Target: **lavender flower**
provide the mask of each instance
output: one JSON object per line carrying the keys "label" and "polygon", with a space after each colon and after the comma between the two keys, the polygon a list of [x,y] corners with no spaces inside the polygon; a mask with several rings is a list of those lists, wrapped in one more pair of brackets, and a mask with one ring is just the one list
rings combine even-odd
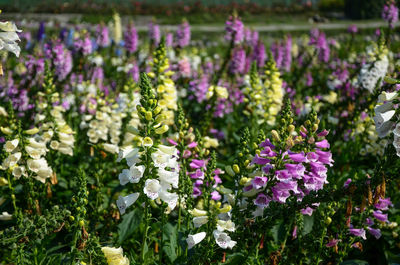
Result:
{"label": "lavender flower", "polygon": [[177,35],[177,43],[178,47],[182,48],[188,45],[189,45],[191,37],[191,32],[189,23],[187,21],[183,21],[183,22],[178,28],[176,33]]}
{"label": "lavender flower", "polygon": [[245,49],[239,48],[234,51],[230,65],[229,69],[232,74],[243,74],[245,69],[246,58],[246,54],[244,50]]}
{"label": "lavender flower", "polygon": [[138,41],[138,35],[135,26],[132,24],[134,23],[130,23],[124,35],[125,45],[126,50],[131,54],[137,51]]}
{"label": "lavender flower", "polygon": [[150,40],[154,43],[153,44],[157,46],[159,43],[161,39],[161,35],[159,25],[156,24],[152,22],[150,22],[149,25],[149,32],[148,32]]}
{"label": "lavender flower", "polygon": [[242,22],[238,17],[234,16],[230,16],[226,23],[225,29],[226,31],[225,39],[228,40],[232,40],[233,38],[234,43],[237,44],[243,41],[244,37],[244,26]]}
{"label": "lavender flower", "polygon": [[100,47],[103,48],[109,46],[110,42],[109,36],[109,32],[107,26],[102,24],[99,24],[97,28],[96,34],[97,34],[96,44]]}
{"label": "lavender flower", "polygon": [[389,3],[385,5],[384,6],[382,12],[382,18],[389,23],[389,27],[392,28],[394,28],[394,24],[398,21],[398,9],[395,4],[394,2]]}

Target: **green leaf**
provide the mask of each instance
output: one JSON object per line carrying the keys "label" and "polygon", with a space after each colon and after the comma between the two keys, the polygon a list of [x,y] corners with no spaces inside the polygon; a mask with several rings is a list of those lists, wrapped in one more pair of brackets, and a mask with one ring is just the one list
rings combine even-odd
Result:
{"label": "green leaf", "polygon": [[286,229],[284,224],[285,223],[281,221],[280,223],[273,226],[271,230],[272,235],[275,242],[275,243],[279,243],[279,242],[283,241],[286,233]]}
{"label": "green leaf", "polygon": [[177,243],[177,234],[176,227],[169,223],[168,223],[164,225],[163,232],[163,240],[164,238],[163,245],[164,243],[163,250],[164,252],[168,257],[172,263],[176,260],[177,256],[176,252],[178,244]]}
{"label": "green leaf", "polygon": [[365,261],[361,260],[349,260],[345,261],[339,264],[342,265],[369,265],[369,263]]}
{"label": "green leaf", "polygon": [[123,215],[122,220],[122,221],[118,226],[118,230],[119,236],[118,241],[120,244],[125,240],[131,235],[132,235],[134,231],[138,228],[143,218],[143,214],[139,207],[137,208],[127,214]]}
{"label": "green leaf", "polygon": [[225,263],[220,263],[223,264],[236,265],[240,265],[244,263],[246,260],[246,256],[242,253],[233,253],[235,254],[228,255]]}
{"label": "green leaf", "polygon": [[314,222],[314,218],[313,214],[312,216],[305,215],[304,218],[304,227],[301,233],[303,236],[306,235],[311,232],[313,227]]}

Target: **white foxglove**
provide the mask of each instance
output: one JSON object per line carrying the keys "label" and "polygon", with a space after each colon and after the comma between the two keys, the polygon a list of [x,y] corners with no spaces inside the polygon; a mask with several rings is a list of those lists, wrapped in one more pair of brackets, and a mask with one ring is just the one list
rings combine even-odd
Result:
{"label": "white foxglove", "polygon": [[188,249],[190,249],[192,248],[199,243],[206,237],[206,233],[205,232],[202,232],[192,235],[189,234],[187,239],[186,240],[186,241],[188,245]]}
{"label": "white foxglove", "polygon": [[15,150],[18,145],[19,141],[18,139],[15,139],[11,141],[7,141],[4,146],[4,148],[6,152],[10,153]]}
{"label": "white foxglove", "polygon": [[159,197],[159,193],[161,189],[161,186],[158,180],[154,179],[147,179],[145,183],[144,192],[151,200],[153,200]]}
{"label": "white foxglove", "polygon": [[193,219],[193,223],[195,228],[199,228],[200,227],[208,222],[208,216],[200,216],[198,217],[194,217]]}
{"label": "white foxglove", "polygon": [[229,235],[223,232],[216,230],[214,230],[213,233],[215,239],[218,246],[224,249],[228,249],[227,248],[231,249],[235,246],[237,242],[232,240],[231,239]]}
{"label": "white foxglove", "polygon": [[124,214],[127,208],[133,204],[134,204],[137,199],[138,199],[139,195],[139,193],[132,193],[132,194],[125,196],[124,197],[120,196],[119,197],[116,203],[117,203],[117,206],[121,214]]}

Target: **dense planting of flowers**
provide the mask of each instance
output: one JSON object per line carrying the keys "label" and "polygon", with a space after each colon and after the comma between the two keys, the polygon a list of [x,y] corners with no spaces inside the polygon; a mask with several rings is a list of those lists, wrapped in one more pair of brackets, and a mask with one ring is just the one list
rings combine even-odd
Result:
{"label": "dense planting of flowers", "polygon": [[373,264],[396,263],[400,252],[399,221],[400,118],[399,39],[394,26],[399,14],[394,2],[383,6],[382,17],[389,24],[372,35],[362,35],[354,25],[346,32],[333,37],[317,28],[302,36],[286,35],[268,42],[256,31],[247,28],[237,15],[230,16],[225,25],[225,34],[215,42],[193,40],[190,24],[184,19],[175,32],[163,32],[155,19],[150,23],[147,36],[139,34],[133,22],[123,26],[117,13],[110,22],[88,27],[78,24],[59,29],[48,27],[43,21],[37,31],[20,30],[11,22],[0,22],[0,44],[3,72],[0,80],[0,264],[329,264],[363,264],[363,259]]}

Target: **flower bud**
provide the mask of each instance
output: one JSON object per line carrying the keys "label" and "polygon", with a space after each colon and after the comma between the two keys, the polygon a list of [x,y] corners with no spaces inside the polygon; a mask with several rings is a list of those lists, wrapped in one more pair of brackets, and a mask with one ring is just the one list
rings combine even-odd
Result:
{"label": "flower bud", "polygon": [[291,133],[295,130],[295,126],[291,124],[288,126],[288,132]]}
{"label": "flower bud", "polygon": [[6,127],[0,127],[1,132],[7,135],[13,134],[11,133],[13,132],[10,128]]}
{"label": "flower bud", "polygon": [[230,165],[227,165],[225,168],[225,170],[228,174],[229,175],[233,177],[234,175],[235,177],[235,173]]}
{"label": "flower bud", "polygon": [[146,111],[145,116],[145,117],[147,121],[151,121],[152,117],[152,112],[148,111]]}
{"label": "flower bud", "polygon": [[232,167],[233,171],[238,174],[240,173],[240,169],[238,165],[236,164],[235,163]]}
{"label": "flower bud", "polygon": [[243,177],[242,177],[239,182],[240,185],[245,186],[250,180],[251,182],[251,178]]}
{"label": "flower bud", "polygon": [[155,133],[158,134],[162,134],[168,131],[169,128],[168,125],[164,125],[160,127],[156,129],[155,128]]}
{"label": "flower bud", "polygon": [[160,108],[162,107],[158,106],[153,110],[154,115],[156,115],[160,113],[162,109]]}
{"label": "flower bud", "polygon": [[273,139],[277,141],[280,141],[280,137],[277,131],[276,130],[272,130],[271,133]]}
{"label": "flower bud", "polygon": [[153,144],[153,142],[151,138],[149,137],[145,137],[143,140],[143,146],[147,147],[151,147]]}
{"label": "flower bud", "polygon": [[36,128],[28,129],[30,130],[25,130],[24,133],[29,135],[33,135],[39,132],[39,129],[35,127]]}
{"label": "flower bud", "polygon": [[166,119],[166,115],[164,114],[160,114],[155,118],[155,122],[158,123],[160,123]]}
{"label": "flower bud", "polygon": [[222,213],[226,213],[230,211],[231,211],[232,207],[231,205],[227,204],[225,204],[224,207],[219,209],[219,212]]}

